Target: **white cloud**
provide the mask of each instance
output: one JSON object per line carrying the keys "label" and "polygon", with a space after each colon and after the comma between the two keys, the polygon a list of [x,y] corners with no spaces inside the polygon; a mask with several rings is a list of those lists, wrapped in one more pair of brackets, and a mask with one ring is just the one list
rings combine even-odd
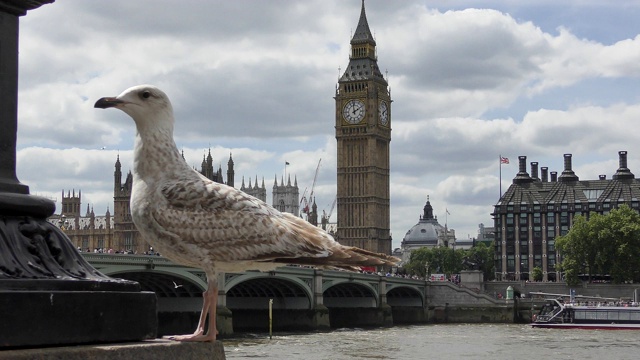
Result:
{"label": "white cloud", "polygon": [[[236,165],[236,187],[243,176],[262,179],[270,191],[274,176],[282,177],[286,160],[291,163],[286,172],[297,178],[301,192],[311,186],[318,159],[323,158],[315,191],[319,210],[328,209],[335,196],[336,162],[334,91],[339,69],[347,66],[350,35],[357,23],[360,9],[359,1],[182,1],[178,7],[172,1],[112,1],[108,7],[98,2],[62,0],[29,13],[21,19],[18,161],[18,177],[35,192],[58,198],[62,189],[82,189],[84,206],[94,203],[97,214],[112,206],[113,166],[118,153],[126,173],[130,167],[134,125],[124,114],[93,109],[93,103],[102,96],[115,95],[137,83],[155,83],[170,95],[177,115],[176,141],[190,164],[199,167],[204,152],[211,148],[215,166],[224,168],[231,152]],[[453,214],[446,221],[462,237],[475,236],[479,222],[491,225],[490,213],[499,193],[498,154],[509,157],[513,163],[502,168],[503,191],[517,172],[517,155],[524,155],[551,170],[562,171],[562,153],[574,153],[574,169],[582,180],[616,172],[617,150],[629,150],[629,168],[640,175],[640,150],[633,132],[640,110],[640,93],[634,83],[640,73],[640,37],[633,26],[611,22],[611,13],[624,18],[639,11],[637,5],[603,7],[595,3],[578,7],[545,1],[533,5],[491,1],[445,4],[420,1],[391,2],[367,0],[367,18],[378,43],[378,61],[383,72],[388,69],[392,98],[391,187],[391,223],[396,247],[407,230],[417,222],[428,194],[442,222],[445,207]]]}

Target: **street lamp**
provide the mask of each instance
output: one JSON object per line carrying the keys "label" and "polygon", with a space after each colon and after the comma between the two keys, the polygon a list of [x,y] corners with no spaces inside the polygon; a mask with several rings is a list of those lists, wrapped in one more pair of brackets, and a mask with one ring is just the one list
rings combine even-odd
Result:
{"label": "street lamp", "polygon": [[430,264],[428,260],[426,261],[425,262],[425,280],[428,280],[429,278],[429,274]]}

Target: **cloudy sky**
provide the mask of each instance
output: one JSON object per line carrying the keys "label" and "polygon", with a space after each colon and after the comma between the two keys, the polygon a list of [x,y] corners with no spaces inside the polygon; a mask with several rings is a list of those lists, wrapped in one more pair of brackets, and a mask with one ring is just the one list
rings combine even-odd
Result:
{"label": "cloudy sky", "polygon": [[[236,187],[242,179],[265,179],[270,203],[274,177],[282,178],[285,160],[291,164],[286,171],[297,178],[301,193],[311,186],[318,160],[322,160],[315,192],[319,209],[328,211],[336,192],[336,145],[334,129],[334,93],[340,69],[348,65],[349,43],[360,13],[361,0],[271,0],[201,1],[59,0],[21,17],[17,173],[21,182],[30,186],[31,193],[61,199],[61,190],[82,190],[83,213],[88,203],[99,216],[113,206],[113,170],[118,153],[125,172],[131,168],[134,124],[124,113],[92,108],[99,97],[117,95],[130,86],[145,83],[157,85],[171,97],[176,114],[176,142],[191,165],[199,167],[206,150],[211,149],[215,165],[225,166],[231,152],[236,165]],[[640,1],[553,0],[451,1],[397,1],[367,0],[366,13],[378,46],[378,65],[387,72],[392,95],[391,190],[391,224],[394,247],[399,247],[405,232],[417,223],[428,194],[441,224],[447,222],[460,238],[476,237],[479,223],[491,225],[492,206],[499,199],[499,155],[510,158],[511,164],[502,167],[502,186],[504,192],[517,172],[517,157],[521,155],[561,173],[564,153],[573,153],[573,169],[582,180],[596,179],[600,173],[610,178],[618,167],[618,150],[629,151],[629,169],[640,177],[640,143],[637,132],[640,118]]]}

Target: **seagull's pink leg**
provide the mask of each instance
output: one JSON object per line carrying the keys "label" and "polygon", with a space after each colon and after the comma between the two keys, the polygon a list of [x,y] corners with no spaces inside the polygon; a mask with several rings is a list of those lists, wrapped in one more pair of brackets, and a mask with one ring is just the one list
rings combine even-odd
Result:
{"label": "seagull's pink leg", "polygon": [[[216,314],[218,291],[217,276],[208,276],[208,289],[203,294],[203,306],[199,321],[198,326],[193,334],[187,335],[173,336],[165,337],[172,340],[181,341],[189,341],[200,342],[215,341],[217,333],[218,333],[216,325]],[[204,326],[208,314],[209,316],[209,324],[207,333],[204,335]]]}
{"label": "seagull's pink leg", "polygon": [[217,278],[213,287],[209,284],[209,288],[211,292],[211,299],[209,303],[209,307],[208,311],[209,317],[209,324],[207,334],[208,340],[204,341],[215,341],[218,333],[217,326],[217,311],[218,293]]}
{"label": "seagull's pink leg", "polygon": [[209,304],[212,298],[208,296],[209,289],[203,293],[203,305],[200,316],[198,325],[193,335],[200,335],[204,334],[204,329],[206,318],[209,312]]}

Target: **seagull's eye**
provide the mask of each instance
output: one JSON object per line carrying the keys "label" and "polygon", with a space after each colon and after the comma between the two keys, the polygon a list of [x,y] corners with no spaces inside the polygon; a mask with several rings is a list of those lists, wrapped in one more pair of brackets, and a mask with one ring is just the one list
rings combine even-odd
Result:
{"label": "seagull's eye", "polygon": [[145,99],[148,99],[151,95],[150,91],[146,90],[148,91],[144,91],[141,93],[141,97]]}

